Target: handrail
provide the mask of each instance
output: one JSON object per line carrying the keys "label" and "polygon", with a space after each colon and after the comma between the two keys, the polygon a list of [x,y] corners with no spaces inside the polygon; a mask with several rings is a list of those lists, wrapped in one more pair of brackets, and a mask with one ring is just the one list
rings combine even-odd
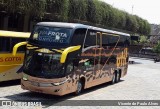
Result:
{"label": "handrail", "polygon": [[67,48],[63,51],[61,56],[60,63],[65,63],[68,53],[79,50],[81,47],[80,45],[76,46],[72,46]]}
{"label": "handrail", "polygon": [[27,45],[28,42],[26,40],[25,42],[21,42],[16,44],[13,48],[12,55],[14,55],[15,56],[17,52],[17,50],[20,46]]}

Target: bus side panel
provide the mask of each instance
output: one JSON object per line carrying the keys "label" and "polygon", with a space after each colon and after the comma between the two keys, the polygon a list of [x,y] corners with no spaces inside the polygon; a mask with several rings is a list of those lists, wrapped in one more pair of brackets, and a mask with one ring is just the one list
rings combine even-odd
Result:
{"label": "bus side panel", "polygon": [[121,70],[121,77],[123,77],[127,74],[128,64],[128,60],[129,56],[128,52],[128,48],[123,48],[119,51],[121,51],[117,56],[117,68]]}
{"label": "bus side panel", "polygon": [[24,53],[18,53],[16,54],[18,55],[14,56],[10,53],[0,53],[0,81],[5,81],[19,79],[21,78],[22,66],[24,58]]}
{"label": "bus side panel", "polygon": [[110,81],[111,81],[112,73],[111,75],[112,71],[111,66],[107,65],[106,61],[107,61],[109,55],[108,54],[108,50],[107,53],[104,54],[108,55],[104,57],[104,55],[102,58],[102,54],[101,51],[104,52],[104,50],[97,48],[92,48],[90,49],[89,49],[81,54],[82,58],[84,58],[80,61],[80,65],[81,64],[79,69],[83,69],[82,75],[83,74],[85,78],[85,88],[87,88],[97,85]]}
{"label": "bus side panel", "polygon": [[[94,51],[90,50],[86,52],[85,52],[81,55],[86,58],[80,61],[83,62],[82,65],[80,69],[83,69],[82,75],[83,74],[86,80],[85,83],[85,88],[88,88],[97,85],[107,82],[111,81],[113,76],[113,74],[115,71],[116,70],[120,70],[121,72],[121,77],[124,77],[127,73],[128,63],[127,59],[128,55],[128,51],[127,48],[121,47],[117,47],[119,48],[114,49],[113,53],[111,48],[111,50],[103,49],[101,49],[102,51],[100,58],[101,58],[101,62],[97,64],[96,63],[98,62],[94,62],[93,63],[91,62],[96,60],[94,55]],[[85,62],[89,62],[89,65],[85,66]],[[120,62],[118,65],[117,62],[119,58]],[[90,59],[94,57],[94,60]],[[97,69],[95,68],[100,67]]]}

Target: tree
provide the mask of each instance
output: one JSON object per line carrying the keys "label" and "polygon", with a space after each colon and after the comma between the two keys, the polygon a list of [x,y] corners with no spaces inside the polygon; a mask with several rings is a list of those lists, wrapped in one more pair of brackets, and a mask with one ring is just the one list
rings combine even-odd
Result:
{"label": "tree", "polygon": [[101,13],[102,17],[101,24],[104,25],[108,26],[109,18],[109,11],[108,11],[110,7],[110,5],[103,2],[101,2]]}
{"label": "tree", "polygon": [[48,19],[52,19],[55,21],[59,21],[74,22],[75,18],[77,20],[78,18],[78,22],[82,21],[86,21],[90,24],[97,26],[97,24],[104,27],[109,28],[114,28],[121,29],[129,31],[133,33],[138,33],[143,35],[147,35],[150,33],[151,27],[150,29],[150,24],[146,20],[139,17],[117,9],[106,3],[99,0],[0,0],[0,11],[6,11],[9,13],[21,13],[26,15],[27,16],[31,16],[41,18],[45,16]]}
{"label": "tree", "polygon": [[94,23],[96,23],[96,10],[94,0],[87,0],[87,4],[88,8],[87,6],[88,9],[86,14],[87,20],[88,21]]}
{"label": "tree", "polygon": [[125,29],[126,21],[126,19],[125,12],[121,11],[118,11],[117,15],[118,13],[118,22],[116,28],[123,29]]}
{"label": "tree", "polygon": [[145,44],[148,43],[147,37],[143,35],[140,37],[140,42],[141,44]]}
{"label": "tree", "polygon": [[69,13],[68,14],[70,19],[71,19],[86,20],[87,6],[87,1],[85,0],[69,0]]}
{"label": "tree", "polygon": [[47,6],[46,4],[47,9],[47,13],[51,13],[53,16],[54,17],[55,17],[61,21],[67,21],[68,17],[68,7],[69,3],[68,5],[68,0],[46,0],[47,2]]}
{"label": "tree", "polygon": [[155,46],[153,50],[154,50],[154,52],[158,53],[159,57],[160,55],[160,40],[156,46]]}
{"label": "tree", "polygon": [[1,6],[3,7],[3,11],[7,11],[9,13],[16,13],[18,12],[24,14],[28,14],[36,16],[43,16],[46,11],[45,12],[46,0],[0,0],[0,5],[1,3],[0,7]]}

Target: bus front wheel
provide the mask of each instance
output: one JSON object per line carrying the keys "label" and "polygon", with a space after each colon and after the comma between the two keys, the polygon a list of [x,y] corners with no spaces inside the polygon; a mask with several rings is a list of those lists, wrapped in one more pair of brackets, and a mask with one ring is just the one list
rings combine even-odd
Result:
{"label": "bus front wheel", "polygon": [[77,95],[79,95],[82,91],[83,85],[81,81],[78,81],[77,85],[77,89],[75,93]]}
{"label": "bus front wheel", "polygon": [[115,82],[118,83],[120,80],[121,75],[119,71],[118,73],[117,71],[116,76]]}
{"label": "bus front wheel", "polygon": [[116,81],[116,71],[113,75],[111,83],[114,84]]}

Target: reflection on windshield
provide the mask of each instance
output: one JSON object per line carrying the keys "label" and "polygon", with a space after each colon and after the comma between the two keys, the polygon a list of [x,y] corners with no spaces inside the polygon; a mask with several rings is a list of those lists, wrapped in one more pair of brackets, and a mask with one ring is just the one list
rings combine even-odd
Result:
{"label": "reflection on windshield", "polygon": [[26,53],[26,60],[24,64],[24,73],[29,74],[29,75],[38,77],[49,78],[59,77],[64,75],[64,65],[60,63],[60,56],[62,55],[58,54],[45,54],[33,52],[29,52],[31,53]]}
{"label": "reflection on windshield", "polygon": [[43,43],[46,42],[54,45],[57,44],[69,44],[71,36],[72,30],[73,29],[64,28],[48,27],[40,26],[36,26],[33,32],[31,38],[32,36],[32,39],[41,42],[39,43]]}

